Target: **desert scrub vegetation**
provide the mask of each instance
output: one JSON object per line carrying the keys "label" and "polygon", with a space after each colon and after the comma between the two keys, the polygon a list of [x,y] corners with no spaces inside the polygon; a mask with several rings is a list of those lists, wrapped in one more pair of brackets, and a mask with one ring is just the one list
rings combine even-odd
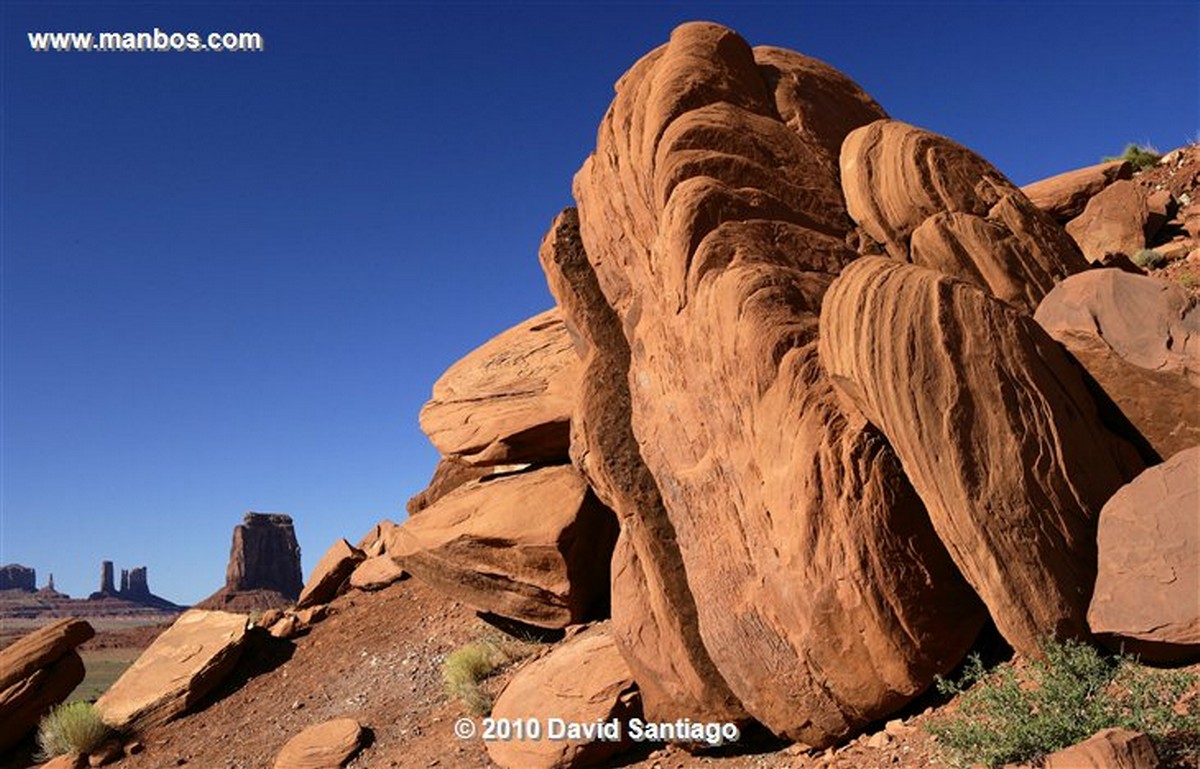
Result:
{"label": "desert scrub vegetation", "polygon": [[[1195,701],[1200,676],[1182,671],[1148,669],[1126,656],[1105,656],[1091,646],[1080,642],[1050,640],[1044,643],[1045,659],[1003,664],[988,672],[977,655],[971,655],[959,680],[937,679],[937,688],[942,694],[958,696],[957,708],[933,721],[927,728],[936,738],[944,761],[955,767],[1031,762],[1081,741],[1103,728],[1120,727],[1147,733],[1165,765],[1181,765],[1200,756],[1200,702]],[[1193,700],[1181,707],[1186,694]]]}
{"label": "desert scrub vegetation", "polygon": [[1140,267],[1150,269],[1156,269],[1165,266],[1167,262],[1167,258],[1157,251],[1152,249],[1141,249],[1132,257],[1132,261]]}
{"label": "desert scrub vegetation", "polygon": [[43,761],[64,754],[86,755],[97,748],[106,740],[114,735],[113,731],[101,718],[98,712],[92,704],[84,701],[72,701],[55,707],[39,723],[37,739]]}
{"label": "desert scrub vegetation", "polygon": [[534,643],[493,632],[457,649],[448,655],[442,665],[442,675],[448,695],[462,702],[470,712],[476,715],[485,715],[491,711],[492,696],[482,688],[482,682],[512,664],[534,653],[539,647]]}
{"label": "desert scrub vegetation", "polygon": [[1135,143],[1128,143],[1120,156],[1103,157],[1104,162],[1119,160],[1124,160],[1130,162],[1136,172],[1154,166],[1161,159],[1161,154],[1153,147],[1149,145],[1139,145]]}

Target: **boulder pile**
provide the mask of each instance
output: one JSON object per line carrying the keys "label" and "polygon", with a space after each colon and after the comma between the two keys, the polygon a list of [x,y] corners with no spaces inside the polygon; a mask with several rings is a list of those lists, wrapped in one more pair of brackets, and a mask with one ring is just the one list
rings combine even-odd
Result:
{"label": "boulder pile", "polygon": [[[411,500],[406,522],[382,522],[355,547],[337,542],[310,580],[300,604],[314,606],[349,588],[375,589],[410,574],[493,619],[544,629],[568,629],[569,643],[515,673],[495,712],[515,718],[556,708],[585,720],[722,721],[823,749],[896,712],[963,660],[989,618],[1018,654],[1037,656],[1050,636],[1134,644],[1173,662],[1200,657],[1200,608],[1183,594],[1197,585],[1197,466],[1200,315],[1189,292],[1153,278],[1095,266],[1182,227],[1181,191],[1146,190],[1127,162],[1106,163],[1020,189],[983,158],[946,138],[894,119],[845,75],[801,53],[751,45],[719,24],[690,23],[626,72],[572,189],[578,204],[555,217],[537,254],[557,305],[492,338],[445,371],[419,419],[442,458],[427,488]],[[488,745],[501,766],[584,767],[624,745],[528,741]],[[571,636],[576,627],[603,616],[603,631]],[[1141,240],[1106,227],[1129,217]]]}

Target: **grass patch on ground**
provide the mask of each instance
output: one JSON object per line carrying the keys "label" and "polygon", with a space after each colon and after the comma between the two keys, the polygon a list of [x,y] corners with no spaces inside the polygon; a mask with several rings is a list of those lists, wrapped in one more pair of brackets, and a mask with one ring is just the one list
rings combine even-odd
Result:
{"label": "grass patch on ground", "polygon": [[442,674],[448,695],[464,704],[470,712],[476,715],[485,715],[490,712],[493,697],[481,687],[483,682],[503,669],[535,652],[539,648],[536,644],[510,637],[500,633],[490,633],[451,652],[442,664]]}
{"label": "grass patch on ground", "polygon": [[115,649],[82,650],[80,653],[85,665],[85,678],[69,696],[68,701],[82,701],[93,702],[106,691],[132,664],[144,650],[129,648],[113,648]]}
{"label": "grass patch on ground", "polygon": [[75,701],[59,705],[49,712],[39,723],[37,738],[42,758],[48,759],[65,754],[75,754],[86,755],[98,747],[113,734],[113,730],[104,723],[93,705],[82,701]]}
{"label": "grass patch on ground", "polygon": [[1156,670],[1139,665],[1132,657],[1107,657],[1089,645],[1072,641],[1046,641],[1044,660],[1026,660],[1019,666],[1007,662],[988,672],[976,654],[970,658],[959,681],[938,678],[937,687],[941,693],[958,697],[956,709],[931,723],[927,728],[937,738],[943,759],[957,768],[980,764],[993,768],[1008,763],[1030,762],[1086,739],[1103,728],[1120,727],[1144,732],[1153,740],[1161,758],[1168,762],[1186,757],[1200,757],[1200,746],[1194,738],[1200,731],[1200,710],[1195,700],[1187,707],[1178,707],[1186,692],[1200,686],[1200,676],[1182,671]]}

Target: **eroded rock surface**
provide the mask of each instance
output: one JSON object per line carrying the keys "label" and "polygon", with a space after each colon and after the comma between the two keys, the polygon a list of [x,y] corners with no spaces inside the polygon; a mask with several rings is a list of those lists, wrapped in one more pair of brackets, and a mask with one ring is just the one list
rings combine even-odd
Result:
{"label": "eroded rock surface", "polygon": [[52,707],[62,702],[84,678],[84,665],[74,649],[94,636],[94,630],[85,620],[63,619],[49,624],[20,638],[0,651],[0,753],[17,744],[36,728],[39,721]]}
{"label": "eroded rock surface", "polygon": [[542,627],[556,628],[579,622],[607,607],[609,563],[617,530],[616,518],[596,498],[581,475],[572,466],[555,466],[509,475],[495,476],[465,484],[397,528],[387,546],[387,554],[401,563],[405,571],[454,598],[481,610]]}
{"label": "eroded rock surface", "polygon": [[330,602],[348,585],[349,578],[355,569],[365,558],[364,553],[343,539],[339,539],[325,553],[315,567],[296,604],[298,608],[302,608]]}
{"label": "eroded rock surface", "polygon": [[280,751],[274,763],[274,769],[336,769],[345,765],[358,750],[363,742],[364,730],[356,720],[349,718],[340,718],[308,727],[289,740]]}
{"label": "eroded rock surface", "polygon": [[[492,717],[500,720],[533,719],[545,724],[547,713],[571,723],[592,724],[618,719],[624,725],[630,718],[641,715],[640,703],[633,677],[611,638],[601,632],[593,632],[570,641],[520,670],[501,693],[492,709]],[[543,734],[541,739],[488,741],[488,755],[503,769],[563,769],[592,766],[632,746],[628,738],[616,741],[572,739],[550,740]]]}
{"label": "eroded rock surface", "polygon": [[1163,459],[1200,443],[1200,308],[1182,287],[1152,277],[1135,275],[1116,269],[1096,269],[1070,277],[1048,294],[1033,317],[1053,338],[1062,343],[1158,454]]}
{"label": "eroded rock surface", "polygon": [[1091,629],[1115,646],[1154,661],[1182,662],[1200,659],[1200,446],[1180,452],[1163,463],[1150,468],[1115,493],[1104,506],[1100,516],[1098,538],[1099,568],[1088,616]]}
{"label": "eroded rock surface", "polygon": [[747,712],[775,732],[823,746],[893,710],[927,687],[935,673],[958,661],[974,637],[982,613],[940,544],[885,440],[862,417],[842,410],[816,356],[817,318],[823,293],[837,272],[857,255],[844,244],[850,229],[829,137],[874,115],[858,97],[838,113],[836,98],[818,114],[788,106],[808,100],[781,68],[776,49],[755,52],[735,33],[716,25],[695,22],[676,29],[669,43],[643,58],[617,84],[617,95],[600,128],[596,150],[575,179],[582,241],[606,301],[615,311],[629,349],[630,425],[676,537],[701,636],[713,664]]}
{"label": "eroded rock surface", "polygon": [[1033,204],[1050,215],[1058,222],[1064,223],[1081,214],[1089,200],[1109,185],[1118,180],[1131,178],[1133,168],[1126,160],[1113,160],[1063,173],[1023,186],[1021,190]]}
{"label": "eroded rock surface", "polygon": [[983,599],[1002,634],[1020,653],[1037,654],[1040,640],[1048,635],[1086,637],[1086,612],[1096,568],[1095,535],[1099,510],[1112,493],[1142,468],[1136,451],[1102,427],[1089,391],[1068,356],[1031,318],[998,301],[978,288],[929,269],[884,258],[865,257],[846,269],[827,293],[821,316],[821,359],[839,387],[887,437],[961,571]]}
{"label": "eroded rock surface", "polygon": [[421,428],[443,455],[469,465],[491,465],[527,462],[561,461],[567,454],[569,443],[569,423],[580,363],[568,333],[556,309],[550,309],[504,332],[452,365],[434,385],[432,398],[420,412]]}
{"label": "eroded rock surface", "polygon": [[96,706],[105,722],[117,729],[143,730],[167,722],[184,713],[215,687],[233,668],[241,653],[247,626],[247,616],[241,614],[193,609],[182,615],[173,625],[160,635],[97,701]]}
{"label": "eroded rock surface", "polygon": [[846,138],[840,157],[841,181],[849,211],[854,220],[894,258],[922,265],[976,284],[1002,300],[1030,314],[1059,280],[1087,268],[1087,262],[1064,231],[986,160],[953,141],[899,121],[882,120],[855,130]]}

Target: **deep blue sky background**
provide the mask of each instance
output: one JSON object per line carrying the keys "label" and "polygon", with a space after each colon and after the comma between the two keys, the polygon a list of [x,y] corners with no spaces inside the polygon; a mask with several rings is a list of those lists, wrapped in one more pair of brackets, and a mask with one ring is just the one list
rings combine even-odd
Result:
{"label": "deep blue sky background", "polygon": [[[289,512],[295,517],[307,572],[335,537],[356,540],[382,517],[403,518],[403,501],[425,484],[437,456],[417,428],[417,413],[442,370],[478,344],[551,303],[536,261],[536,246],[554,214],[570,202],[570,179],[590,149],[617,77],[682,21],[704,17],[730,25],[754,44],[780,44],[825,59],[854,78],[895,117],[938,131],[980,152],[1019,184],[1096,161],[1135,140],[1167,150],[1198,137],[1200,4],[1186,3],[669,4],[229,3],[216,4],[7,2],[2,5],[2,95],[0,385],[0,563],[19,562],[54,574],[59,588],[80,597],[95,589],[100,559],[149,567],[152,590],[180,603],[198,600],[222,585],[231,529],[246,510]],[[28,31],[140,31],[157,27],[169,31],[259,31],[268,49],[262,54],[35,54],[26,43]]]}

